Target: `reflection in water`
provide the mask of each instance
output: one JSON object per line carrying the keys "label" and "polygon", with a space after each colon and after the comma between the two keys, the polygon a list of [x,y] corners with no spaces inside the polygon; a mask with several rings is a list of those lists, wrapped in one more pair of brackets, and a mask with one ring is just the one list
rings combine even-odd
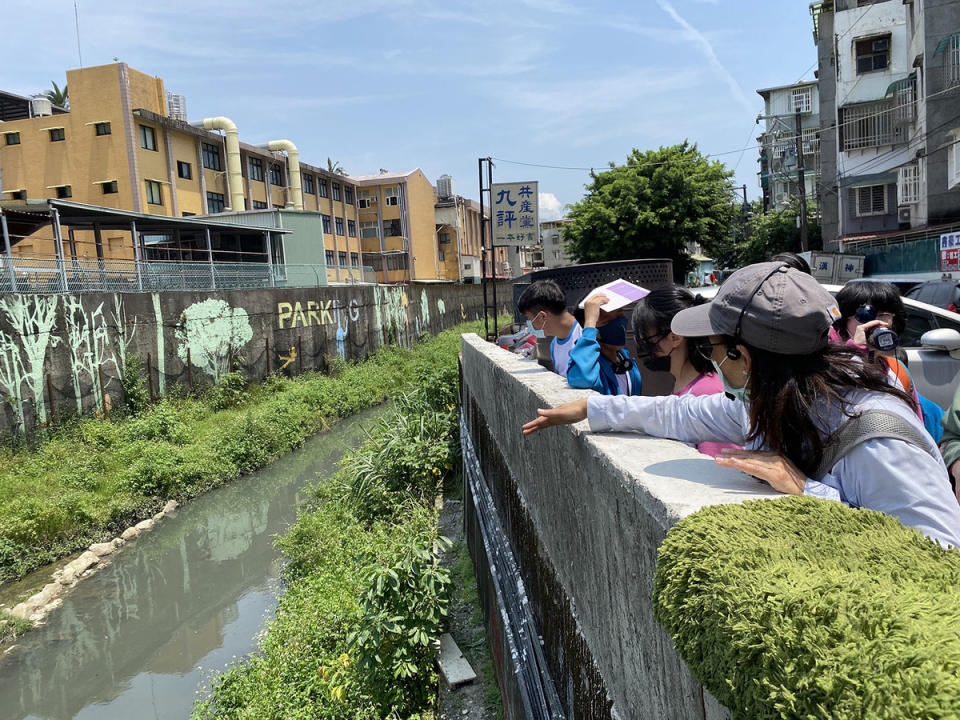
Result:
{"label": "reflection in water", "polygon": [[0,661],[0,720],[90,718],[185,718],[190,711],[205,669],[218,668],[253,649],[253,639],[275,604],[279,563],[272,539],[294,521],[303,485],[317,475],[331,475],[342,453],[358,442],[374,411],[338,423],[332,431],[309,440],[304,447],[254,474],[194,500],[139,541],[125,547],[107,568],[81,582],[65,597],[63,607],[49,615],[48,624],[23,636],[19,647]]}

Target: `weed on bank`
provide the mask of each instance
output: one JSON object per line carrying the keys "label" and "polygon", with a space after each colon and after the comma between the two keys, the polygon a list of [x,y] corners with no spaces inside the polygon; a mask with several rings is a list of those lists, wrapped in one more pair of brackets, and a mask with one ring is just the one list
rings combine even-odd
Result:
{"label": "weed on bank", "polygon": [[18,578],[30,571],[96,541],[108,538],[155,512],[169,499],[185,500],[256,469],[293,448],[334,420],[383,401],[408,386],[423,369],[455,366],[462,332],[478,332],[479,323],[470,323],[444,332],[412,348],[387,347],[357,365],[335,360],[331,374],[308,373],[290,380],[276,375],[261,383],[248,386],[238,373],[228,373],[204,397],[169,397],[145,408],[137,415],[117,420],[79,419],[60,429],[37,447],[0,450],[0,582]]}

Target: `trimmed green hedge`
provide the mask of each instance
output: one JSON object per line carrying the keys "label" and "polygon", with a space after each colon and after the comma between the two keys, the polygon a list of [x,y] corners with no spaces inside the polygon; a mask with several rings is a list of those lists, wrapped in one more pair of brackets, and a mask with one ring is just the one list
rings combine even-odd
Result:
{"label": "trimmed green hedge", "polygon": [[672,527],[660,549],[653,596],[655,617],[673,637],[678,652],[707,689],[738,718],[960,718],[960,551],[942,548],[889,515],[805,496],[707,507]]}

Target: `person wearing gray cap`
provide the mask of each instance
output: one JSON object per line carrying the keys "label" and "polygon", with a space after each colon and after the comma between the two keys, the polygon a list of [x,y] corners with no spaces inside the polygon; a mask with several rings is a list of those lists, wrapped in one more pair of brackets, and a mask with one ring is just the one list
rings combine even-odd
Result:
{"label": "person wearing gray cap", "polygon": [[538,412],[538,417],[522,426],[525,435],[556,425],[588,420],[591,431],[635,431],[694,443],[710,441],[743,445],[745,450],[725,450],[714,462],[752,474],[783,493],[812,495],[885,512],[944,544],[960,547],[960,505],[953,496],[941,455],[917,416],[911,396],[890,385],[885,373],[847,347],[828,343],[828,332],[840,313],[834,299],[814,278],[777,261],[748,266],[732,274],[709,304],[688,308],[675,315],[670,330],[684,337],[707,337],[698,346],[723,379],[724,395],[647,397],[593,396]]}

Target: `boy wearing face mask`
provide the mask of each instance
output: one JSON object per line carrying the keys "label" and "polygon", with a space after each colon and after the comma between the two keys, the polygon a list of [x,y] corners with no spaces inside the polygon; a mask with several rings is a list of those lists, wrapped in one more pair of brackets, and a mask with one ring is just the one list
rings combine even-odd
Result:
{"label": "boy wearing face mask", "polygon": [[584,303],[584,317],[582,334],[571,352],[567,374],[568,383],[571,387],[592,389],[605,395],[641,395],[641,376],[633,360],[626,349],[627,319],[621,310],[606,312],[600,308],[610,300],[605,294],[597,293]]}
{"label": "boy wearing face mask", "polygon": [[580,338],[582,329],[576,319],[566,308],[565,294],[558,284],[551,280],[541,280],[533,283],[523,291],[517,301],[518,309],[526,318],[528,328],[538,338],[551,337],[550,352],[554,371],[566,378],[570,351]]}

